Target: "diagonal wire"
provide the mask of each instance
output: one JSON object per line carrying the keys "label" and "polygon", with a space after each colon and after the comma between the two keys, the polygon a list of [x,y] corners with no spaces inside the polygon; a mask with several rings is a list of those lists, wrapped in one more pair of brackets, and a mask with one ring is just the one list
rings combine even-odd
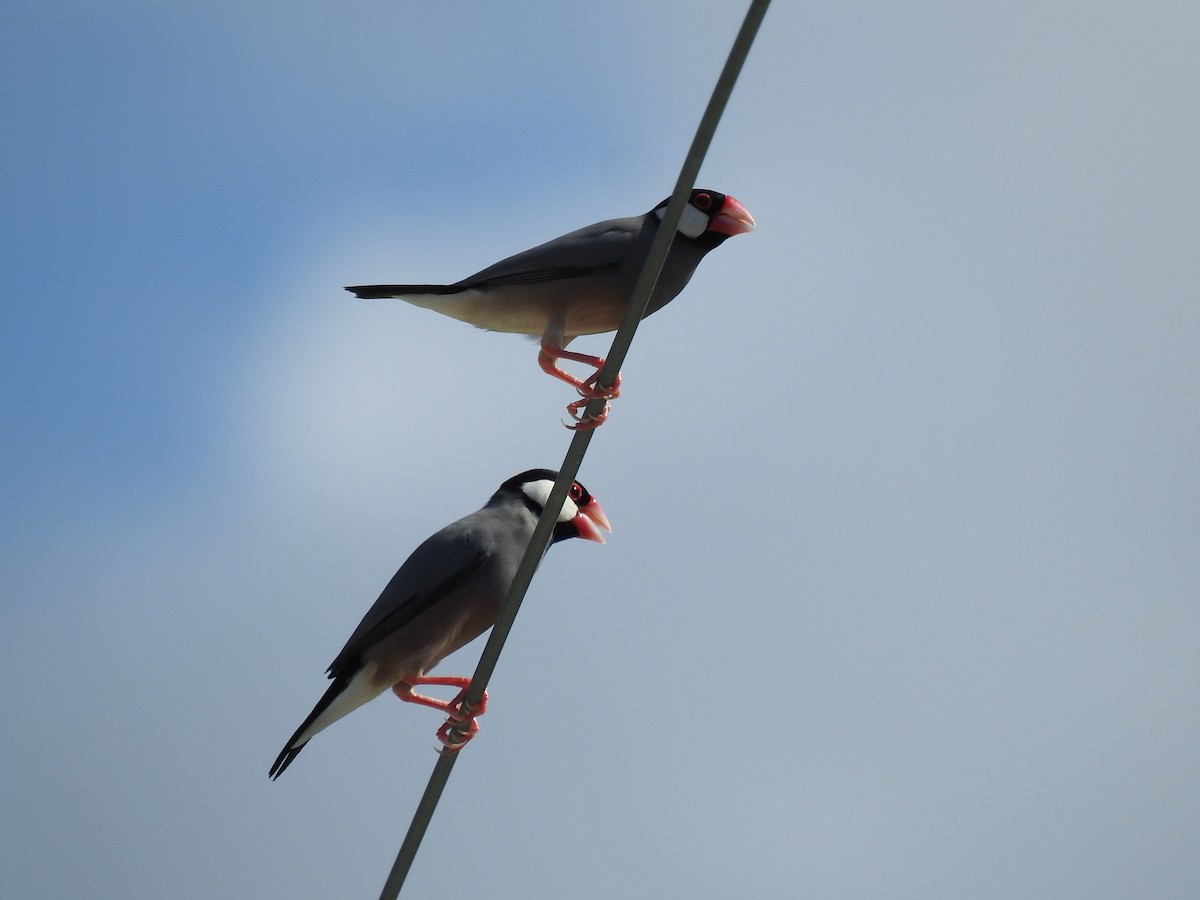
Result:
{"label": "diagonal wire", "polygon": [[[690,147],[662,221],[655,236],[625,314],[597,380],[597,385],[611,386],[625,358],[654,289],[689,196],[716,129],[771,0],[752,0]],[[477,709],[537,567],[548,548],[553,526],[582,462],[594,432],[590,430],[576,430],[552,490],[519,565],[504,604],[483,651],[462,703],[463,710]],[[439,756],[379,899],[386,900],[397,898],[459,753],[444,750]],[[602,411],[604,399],[590,401],[586,414],[595,415]],[[448,736],[452,742],[464,739],[463,729],[453,728]]]}

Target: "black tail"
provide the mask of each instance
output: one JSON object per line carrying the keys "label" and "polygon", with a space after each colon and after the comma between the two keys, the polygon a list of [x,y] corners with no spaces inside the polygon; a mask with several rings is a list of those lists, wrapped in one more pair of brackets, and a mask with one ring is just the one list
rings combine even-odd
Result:
{"label": "black tail", "polygon": [[336,678],[305,720],[295,731],[275,761],[269,772],[269,777],[273,780],[278,778],[288,767],[306,745],[307,741],[297,746],[293,746],[297,740],[319,715],[325,711],[333,701],[348,685],[350,678]]}
{"label": "black tail", "polygon": [[307,742],[296,747],[289,746],[284,749],[274,763],[269,773],[269,777],[273,780],[277,779],[306,745]]}
{"label": "black tail", "polygon": [[408,295],[421,294],[444,295],[458,293],[463,289],[452,285],[427,285],[371,285],[349,286],[345,289],[361,299],[388,299]]}

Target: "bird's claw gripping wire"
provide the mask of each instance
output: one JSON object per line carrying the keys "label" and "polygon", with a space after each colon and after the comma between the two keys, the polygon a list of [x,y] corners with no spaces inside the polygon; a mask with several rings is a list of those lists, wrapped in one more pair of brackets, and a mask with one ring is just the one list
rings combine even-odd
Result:
{"label": "bird's claw gripping wire", "polygon": [[[399,682],[392,687],[393,692],[400,700],[426,706],[448,713],[448,717],[437,733],[437,737],[447,752],[458,751],[480,730],[475,718],[487,711],[488,695],[485,689],[479,702],[474,705],[465,703],[465,695],[470,686],[470,679],[459,676],[422,676]],[[459,693],[452,699],[447,701],[417,693],[413,690],[414,685],[430,685],[459,686]]]}
{"label": "bird's claw gripping wire", "polygon": [[[457,723],[449,718],[439,729],[436,736],[443,746],[443,753],[455,753],[468,743],[479,730],[478,722],[471,720],[464,733],[463,728],[464,723]],[[452,732],[461,735],[461,738],[452,737]]]}
{"label": "bird's claw gripping wire", "polygon": [[618,372],[611,386],[598,386],[596,382],[600,373],[598,369],[592,376],[580,383],[577,389],[582,399],[568,404],[567,411],[574,421],[574,424],[563,423],[565,427],[571,430],[592,430],[607,420],[610,410],[610,404],[606,402],[602,410],[594,416],[588,416],[583,411],[590,402],[595,399],[611,400],[620,397],[621,376]]}
{"label": "bird's claw gripping wire", "polygon": [[445,752],[457,752],[478,733],[479,728],[476,717],[486,712],[488,699],[486,690],[477,706],[473,706],[464,702],[465,687],[455,698],[448,703],[446,709],[449,715],[446,721],[438,730],[436,736],[443,746]]}
{"label": "bird's claw gripping wire", "polygon": [[611,400],[621,397],[620,389],[622,380],[621,373],[617,373],[612,384],[608,386],[601,386],[596,383],[601,371],[597,369],[595,373],[583,381],[577,389],[581,397],[586,400],[599,399]]}
{"label": "bird's claw gripping wire", "polygon": [[566,407],[569,415],[574,419],[574,424],[563,422],[564,427],[570,430],[577,431],[592,430],[605,422],[610,412],[610,405],[606,402],[602,410],[594,416],[589,416],[582,412],[591,401],[587,399],[581,399],[570,404]]}
{"label": "bird's claw gripping wire", "polygon": [[[607,403],[601,412],[591,417],[581,412],[589,402],[596,399],[611,400],[620,396],[621,377],[619,372],[610,386],[600,386],[596,383],[606,360],[595,356],[568,351],[543,339],[539,356],[539,364],[544,371],[574,387],[582,399],[568,405],[567,410],[575,424],[563,423],[566,428],[573,430],[590,430],[596,428],[606,420],[610,409]],[[557,364],[560,358],[592,366],[595,371],[587,379],[580,379],[562,370]]]}

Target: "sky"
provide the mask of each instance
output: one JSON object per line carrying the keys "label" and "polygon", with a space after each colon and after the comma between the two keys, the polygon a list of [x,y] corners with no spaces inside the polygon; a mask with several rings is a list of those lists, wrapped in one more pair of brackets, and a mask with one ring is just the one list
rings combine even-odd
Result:
{"label": "sky", "polygon": [[[461,755],[402,896],[576,897],[1192,898],[1200,894],[1200,415],[1200,71],[1200,13],[1192,3],[775,3],[733,94],[698,183],[738,197],[759,224],[709,255],[682,296],[643,323],[624,366],[624,389],[579,471],[615,526],[608,544],[557,544],[539,571],[496,672],[480,735]],[[0,648],[8,679],[0,704],[0,896],[18,898],[376,898],[434,763],[438,714],[381,697],[320,735],[276,783],[266,770],[325,688],[324,669],[405,556],[435,529],[477,508],[512,473],[562,462],[568,389],[539,372],[533,345],[398,303],[354,301],[343,284],[451,281],[580,225],[648,210],[669,193],[745,8],[723,3],[504,4],[13,2],[0,9],[1,235]],[[470,674],[480,641],[443,662],[439,674]],[[574,345],[603,355],[607,336]]]}

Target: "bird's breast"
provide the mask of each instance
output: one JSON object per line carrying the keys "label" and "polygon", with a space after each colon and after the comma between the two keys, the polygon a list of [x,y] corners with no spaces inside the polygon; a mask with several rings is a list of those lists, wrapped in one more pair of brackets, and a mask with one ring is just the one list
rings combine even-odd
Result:
{"label": "bird's breast", "polygon": [[581,277],[550,282],[519,285],[508,285],[471,289],[452,295],[419,295],[402,297],[408,302],[490,331],[541,336],[551,323],[562,323],[566,336],[614,331],[620,324],[626,301],[607,278]]}

